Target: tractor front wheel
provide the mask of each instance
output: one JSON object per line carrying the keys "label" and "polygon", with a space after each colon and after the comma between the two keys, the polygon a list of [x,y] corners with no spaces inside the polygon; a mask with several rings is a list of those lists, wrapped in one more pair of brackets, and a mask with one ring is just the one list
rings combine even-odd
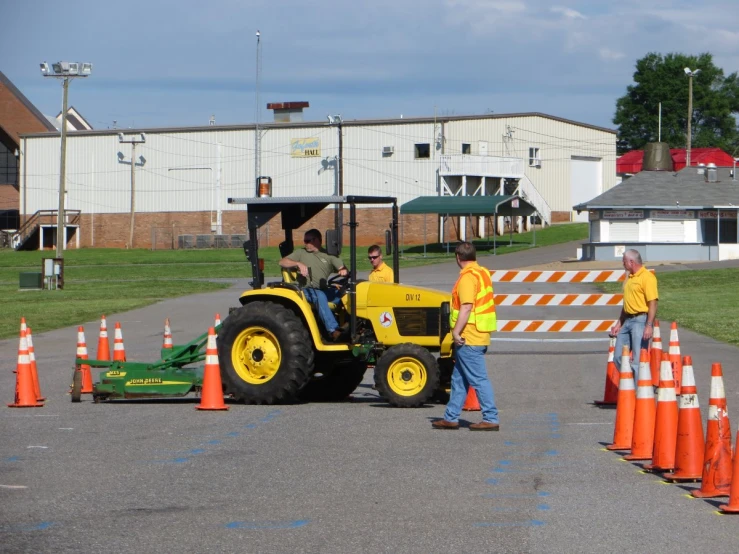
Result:
{"label": "tractor front wheel", "polygon": [[314,356],[310,334],[299,317],[282,305],[270,302],[253,302],[233,312],[223,323],[218,335],[219,362],[225,391],[234,395],[235,399],[251,404],[273,404],[293,401],[298,391],[306,384],[313,372]]}
{"label": "tractor front wheel", "polygon": [[398,407],[418,407],[431,399],[439,384],[439,369],[436,359],[426,348],[410,343],[403,343],[388,348],[380,357],[375,367],[375,386],[382,396],[392,405]]}

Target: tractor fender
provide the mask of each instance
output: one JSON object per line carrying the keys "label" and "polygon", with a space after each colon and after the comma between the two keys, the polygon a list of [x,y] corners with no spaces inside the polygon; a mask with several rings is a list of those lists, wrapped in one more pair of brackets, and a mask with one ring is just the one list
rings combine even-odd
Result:
{"label": "tractor fender", "polygon": [[324,344],[318,322],[309,302],[305,298],[302,293],[291,289],[277,288],[268,288],[246,291],[242,294],[239,300],[242,305],[257,301],[277,303],[293,311],[304,323],[311,336],[314,347],[317,351],[335,352],[340,351],[348,351],[351,347],[346,344]]}

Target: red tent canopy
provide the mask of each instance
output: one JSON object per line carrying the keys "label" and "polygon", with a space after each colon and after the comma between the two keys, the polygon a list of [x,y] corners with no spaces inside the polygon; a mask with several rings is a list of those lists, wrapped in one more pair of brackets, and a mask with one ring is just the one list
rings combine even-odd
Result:
{"label": "red tent canopy", "polygon": [[[691,166],[696,166],[699,164],[707,164],[712,163],[719,167],[728,167],[733,166],[734,161],[731,156],[719,148],[691,148]],[[629,173],[634,174],[640,172],[642,169],[643,158],[644,154],[643,150],[635,150],[626,153],[617,159],[617,174]],[[672,149],[670,150],[675,172],[683,169],[686,165],[686,149]]]}

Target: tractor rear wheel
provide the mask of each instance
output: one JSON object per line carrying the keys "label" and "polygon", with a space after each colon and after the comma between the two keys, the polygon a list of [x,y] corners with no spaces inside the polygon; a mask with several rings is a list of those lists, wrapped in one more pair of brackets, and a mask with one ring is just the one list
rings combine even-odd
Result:
{"label": "tractor rear wheel", "polygon": [[326,360],[325,364],[317,363],[316,373],[299,393],[299,399],[309,402],[339,402],[346,399],[359,385],[362,381],[367,368],[366,363],[353,357],[336,360]]}
{"label": "tractor rear wheel", "polygon": [[251,404],[273,404],[293,401],[298,391],[306,384],[313,372],[314,356],[311,337],[300,318],[284,306],[270,302],[253,302],[233,312],[223,323],[218,335],[218,352],[222,378],[226,392],[233,394],[236,399]]}
{"label": "tractor rear wheel", "polygon": [[426,348],[410,343],[404,343],[390,347],[380,356],[375,367],[375,386],[382,396],[392,405],[398,407],[417,407],[429,401],[439,386],[439,367],[435,358]]}

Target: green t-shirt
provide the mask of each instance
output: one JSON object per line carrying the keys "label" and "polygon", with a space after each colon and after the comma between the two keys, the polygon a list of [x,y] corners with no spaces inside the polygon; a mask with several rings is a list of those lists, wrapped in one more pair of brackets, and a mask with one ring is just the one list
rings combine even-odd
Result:
{"label": "green t-shirt", "polygon": [[[341,259],[335,256],[330,255],[324,251],[309,252],[304,248],[295,251],[287,256],[288,259],[305,264],[308,268],[309,272],[309,279],[307,285],[312,288],[326,288],[328,280],[332,273],[338,272],[344,265]],[[305,286],[305,279],[299,274],[298,281]]]}

